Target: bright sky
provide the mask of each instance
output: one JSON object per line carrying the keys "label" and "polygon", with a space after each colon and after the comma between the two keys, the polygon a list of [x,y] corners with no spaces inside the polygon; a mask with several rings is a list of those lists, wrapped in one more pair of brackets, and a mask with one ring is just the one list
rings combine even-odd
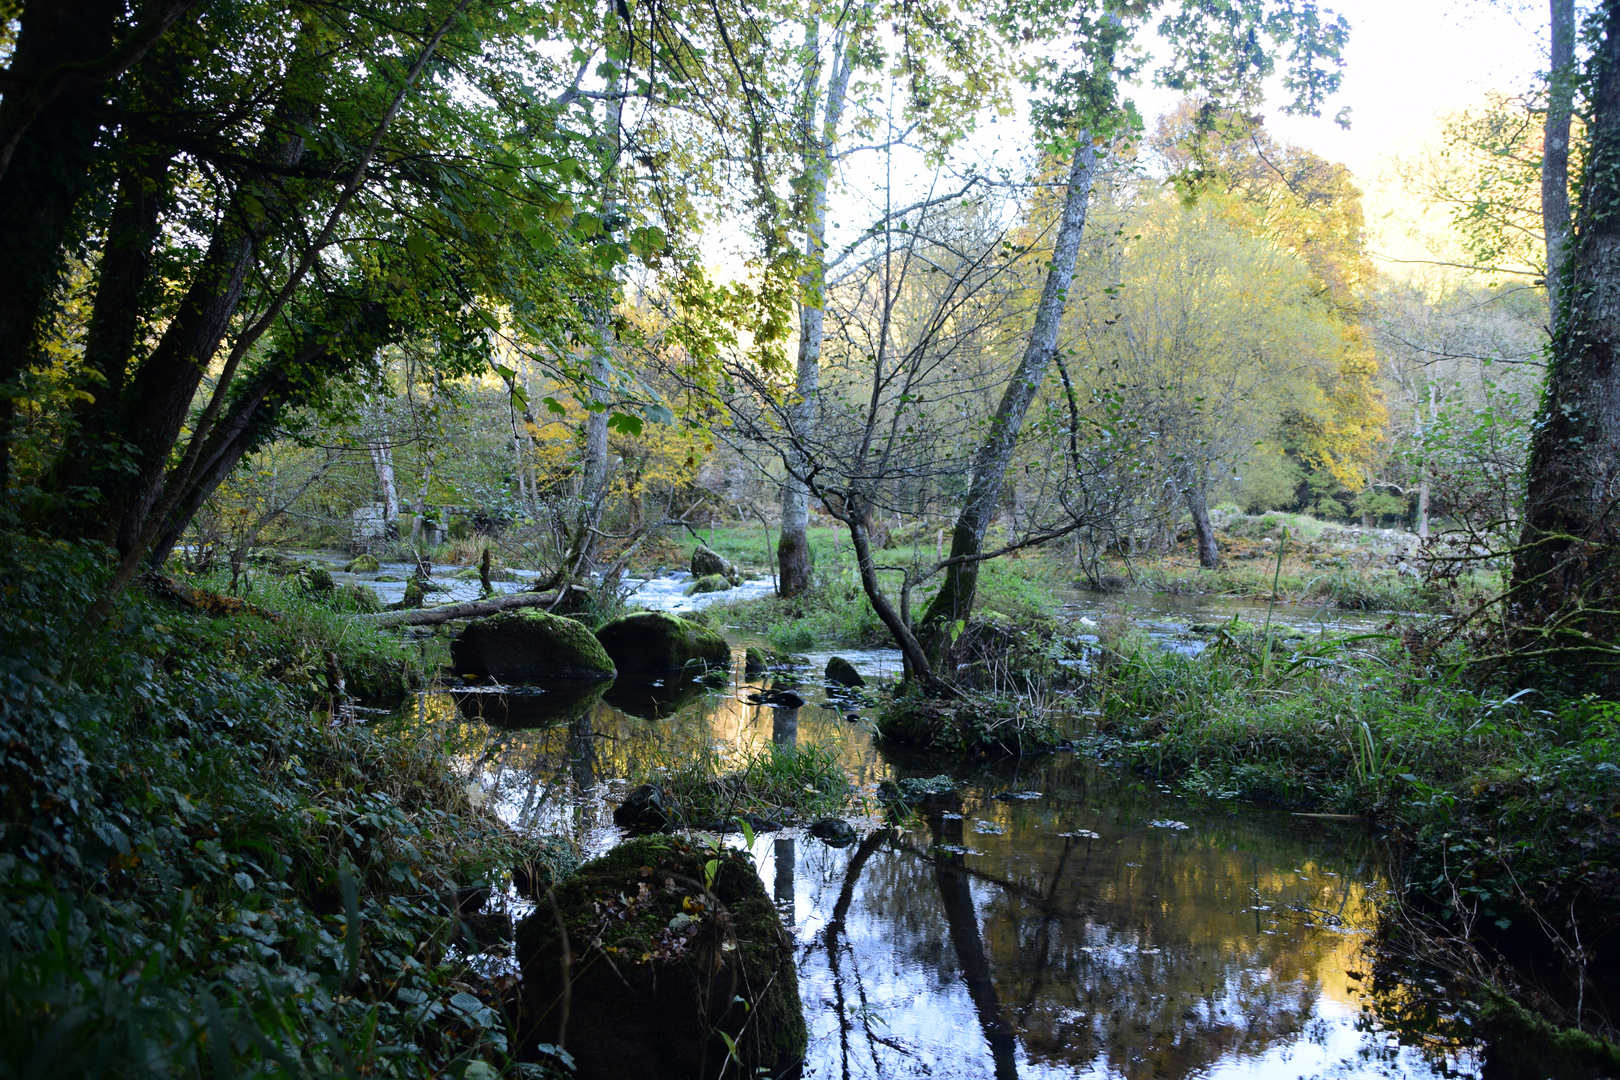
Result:
{"label": "bright sky", "polygon": [[[1322,0],[1345,15],[1352,25],[1341,91],[1329,101],[1323,118],[1287,117],[1273,107],[1266,112],[1266,126],[1281,140],[1307,147],[1350,168],[1364,192],[1370,250],[1412,259],[1429,257],[1421,242],[1406,234],[1419,211],[1383,177],[1385,159],[1433,131],[1438,115],[1480,103],[1487,91],[1521,92],[1531,89],[1546,66],[1547,0]],[[859,155],[843,167],[842,184],[832,197],[830,232],[833,247],[881,213],[884,162],[879,155]],[[984,165],[1014,165],[1027,151],[1028,130],[1016,123],[980,127],[963,151]],[[1174,106],[1181,95],[1146,84],[1124,89],[1135,100],[1150,132],[1158,116]],[[895,160],[898,203],[910,202],[927,190],[929,174],[918,159],[907,160],[903,152]],[[1343,130],[1331,118],[1342,106],[1350,106],[1351,129]],[[1427,228],[1444,227],[1441,220],[1429,220]],[[711,240],[717,251],[728,245]]]}
{"label": "bright sky", "polygon": [[[1478,103],[1486,91],[1522,92],[1534,86],[1536,72],[1546,69],[1547,4],[1509,0],[1327,0],[1352,23],[1341,90],[1320,119],[1268,115],[1267,124],[1277,136],[1344,163],[1365,183],[1377,175],[1379,158],[1430,127],[1436,115]],[[1174,99],[1166,92],[1143,87],[1137,94],[1145,117],[1155,115]],[[1351,106],[1351,131],[1342,131],[1330,117],[1342,105]]]}

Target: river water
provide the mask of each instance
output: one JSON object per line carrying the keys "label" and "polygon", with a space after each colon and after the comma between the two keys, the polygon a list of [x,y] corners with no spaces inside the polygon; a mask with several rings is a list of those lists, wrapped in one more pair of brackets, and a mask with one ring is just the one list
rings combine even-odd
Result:
{"label": "river water", "polygon": [[[849,815],[862,837],[840,849],[793,829],[756,836],[752,855],[795,939],[810,1046],[806,1077],[1477,1077],[1481,1058],[1468,1046],[1406,1045],[1379,1028],[1363,986],[1375,901],[1387,887],[1382,848],[1361,825],[1233,804],[1182,799],[1084,754],[1065,753],[974,770],[888,752],[873,743],[859,702],[830,697],[817,685],[820,663],[804,672],[802,709],[750,705],[745,695],[765,682],[742,677],[740,647],[730,687],[614,685],[600,701],[558,693],[526,695],[525,728],[497,727],[469,718],[494,700],[426,694],[419,708],[458,746],[472,791],[517,830],[569,836],[590,856],[622,838],[610,815],[633,777],[702,753],[730,757],[771,742],[832,748],[868,807]],[[877,815],[872,794],[881,779],[954,772],[963,787],[898,825]],[[869,676],[890,666],[885,653],[849,653]]]}
{"label": "river water", "polygon": [[[662,683],[422,695],[419,719],[440,726],[459,753],[471,793],[519,831],[569,837],[588,857],[606,851],[624,836],[610,816],[633,778],[706,754],[725,760],[772,743],[831,748],[857,788],[859,842],[839,849],[795,829],[757,835],[751,854],[795,940],[809,1042],[806,1077],[943,1077],[1252,1078],[1479,1077],[1481,1048],[1435,1041],[1409,1043],[1380,1028],[1364,955],[1387,880],[1384,849],[1362,825],[1235,804],[1184,799],[1084,754],[1067,753],[973,769],[888,751],[873,743],[868,719],[874,702],[829,695],[818,680],[830,651],[796,658],[804,707],[780,710],[747,702],[769,679],[743,677],[741,647],[755,642],[732,629],[735,665],[728,688]],[[1236,617],[1295,636],[1380,631],[1389,617],[1204,597],[1063,595],[1080,638],[1121,616],[1164,648],[1196,654],[1207,639],[1189,627]],[[961,787],[898,824],[880,815],[874,795],[881,780],[953,772]],[[769,582],[749,582],[727,592],[685,597],[686,573],[629,582],[638,606],[678,612],[769,593]],[[900,669],[897,651],[838,650],[871,679],[893,678]],[[476,598],[478,583],[437,575],[441,602]],[[404,586],[351,574],[394,602]],[[385,564],[380,574],[405,579],[412,568]],[[528,587],[523,574],[500,591]]]}

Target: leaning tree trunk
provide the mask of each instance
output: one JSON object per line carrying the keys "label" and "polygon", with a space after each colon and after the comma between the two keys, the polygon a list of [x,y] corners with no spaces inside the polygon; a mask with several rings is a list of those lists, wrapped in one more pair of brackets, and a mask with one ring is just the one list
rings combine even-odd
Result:
{"label": "leaning tree trunk", "polygon": [[1541,408],[1532,439],[1523,530],[1513,569],[1512,612],[1520,658],[1539,658],[1583,684],[1613,683],[1620,659],[1614,643],[1620,622],[1620,523],[1615,519],[1620,486],[1620,0],[1607,0],[1604,35],[1592,60],[1594,77],[1589,144],[1575,239],[1570,249]]}
{"label": "leaning tree trunk", "polygon": [[936,659],[942,655],[949,628],[969,617],[974,600],[984,537],[992,521],[1026,410],[1032,402],[1057,351],[1057,340],[1076,263],[1096,165],[1096,149],[1087,133],[1081,131],[1068,180],[1068,189],[1050,266],[1026,350],[1002,398],[983,443],[975,455],[968,495],[953,531],[949,565],[941,587],[922,617],[920,627]]}
{"label": "leaning tree trunk", "polygon": [[1185,491],[1186,502],[1192,521],[1197,544],[1200,566],[1207,569],[1215,569],[1219,564],[1219,549],[1215,539],[1213,527],[1209,516],[1206,491],[1201,476],[1195,476],[1190,479]]}

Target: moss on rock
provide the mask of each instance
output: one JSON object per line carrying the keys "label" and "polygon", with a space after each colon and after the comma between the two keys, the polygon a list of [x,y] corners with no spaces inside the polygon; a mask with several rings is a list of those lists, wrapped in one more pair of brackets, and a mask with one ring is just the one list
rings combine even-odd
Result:
{"label": "moss on rock", "polygon": [[712,849],[680,837],[649,836],[630,839],[582,868],[555,890],[556,911],[548,903],[516,929],[527,1030],[520,1045],[556,1041],[565,975],[558,916],[568,930],[570,1020],[566,1039],[582,1080],[673,1080],[717,1074],[729,1051],[723,1034],[735,1041],[740,1077],[795,1075],[808,1044],[790,938],[746,852]]}
{"label": "moss on rock", "polygon": [[614,663],[597,639],[578,621],[530,609],[505,612],[472,621],[452,645],[452,663],[454,672],[492,678],[505,682],[524,682],[539,679],[607,679],[616,675]]}
{"label": "moss on rock", "polygon": [[730,647],[720,634],[687,620],[662,612],[636,612],[607,623],[597,631],[596,637],[619,670],[625,672],[659,673],[692,668],[705,669],[712,666],[728,666],[731,661]]}

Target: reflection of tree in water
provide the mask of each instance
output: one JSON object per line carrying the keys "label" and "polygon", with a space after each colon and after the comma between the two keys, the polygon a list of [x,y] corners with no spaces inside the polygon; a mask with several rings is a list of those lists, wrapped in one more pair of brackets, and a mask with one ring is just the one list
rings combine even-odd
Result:
{"label": "reflection of tree in water", "polygon": [[[1258,828],[1235,815],[1204,820],[1185,832],[1150,827],[1167,805],[1148,789],[1114,780],[1091,764],[1058,757],[1037,769],[983,780],[985,791],[1036,789],[1043,798],[997,803],[971,794],[958,819],[937,805],[910,826],[869,833],[857,848],[840,850],[773,836],[774,896],[791,922],[798,888],[810,887],[812,912],[831,915],[814,944],[838,1027],[824,1031],[847,1074],[890,1073],[911,1057],[920,1069],[927,1054],[882,1022],[885,1009],[912,1010],[916,1041],[927,1041],[928,1010],[952,1028],[938,1052],[989,1053],[997,1076],[1014,1076],[1017,1056],[1062,1068],[1103,1063],[1123,1076],[1186,1076],[1233,1052],[1259,1051],[1301,1031],[1325,993],[1321,975],[1344,942],[1280,918],[1285,900],[1366,922],[1363,873],[1334,879],[1315,868],[1312,852],[1332,848],[1337,866],[1353,860],[1344,836],[1289,835],[1274,822]],[[601,703],[550,728],[505,731],[466,721],[446,698],[429,703],[427,721],[440,724],[471,775],[481,775],[502,817],[525,830],[612,842],[610,783],[717,751],[810,743],[836,746],[845,766],[862,779],[879,775],[885,766],[864,740],[848,738],[838,720],[819,708],[774,711],[722,692],[699,697],[670,719],[642,720]],[[1004,830],[994,837],[972,831],[975,819]],[[1060,837],[1079,830],[1096,831],[1100,839]],[[1278,911],[1257,912],[1256,893]],[[950,1003],[953,984],[967,992]]]}
{"label": "reflection of tree in water", "polygon": [[[897,832],[860,868],[866,877],[857,891],[879,909],[862,915],[878,922],[894,953],[933,971],[942,985],[961,975],[999,1076],[1014,1076],[1013,1034],[1032,1062],[1069,1065],[1102,1063],[1123,1076],[1187,1076],[1229,1054],[1261,1051],[1300,1032],[1315,1014],[1322,994],[1321,974],[1345,946],[1337,933],[1304,930],[1298,920],[1332,921],[1334,912],[1358,923],[1369,913],[1363,887],[1316,870],[1307,844],[1241,827],[1182,832],[1149,827],[1154,805],[1121,791],[1089,823],[1101,839],[1057,838],[1075,808],[1067,799],[964,807],[966,819],[986,819],[1008,830],[1004,836],[977,836],[941,806],[924,815],[928,828]],[[833,954],[834,991],[841,1011],[847,973]],[[1301,908],[1295,922],[1277,921],[1283,899]],[[1257,893],[1279,911],[1257,913]],[[966,858],[954,847],[980,850]]]}
{"label": "reflection of tree in water", "polygon": [[640,701],[634,686],[619,693],[617,685],[608,689],[606,699],[535,728],[497,727],[464,717],[449,694],[429,694],[423,707],[422,721],[439,726],[450,749],[460,758],[469,778],[479,775],[502,819],[528,832],[565,834],[585,844],[594,833],[597,844],[611,839],[609,792],[601,786],[604,781],[653,775],[661,766],[683,764],[714,754],[758,749],[773,741],[794,746],[800,739],[837,749],[841,766],[858,782],[874,781],[885,772],[869,742],[848,738],[836,713],[816,707],[782,711],[745,702],[735,690],[708,691],[689,696],[662,686],[647,688],[648,701],[674,695],[684,702],[675,716],[647,719],[623,712],[613,701]]}

